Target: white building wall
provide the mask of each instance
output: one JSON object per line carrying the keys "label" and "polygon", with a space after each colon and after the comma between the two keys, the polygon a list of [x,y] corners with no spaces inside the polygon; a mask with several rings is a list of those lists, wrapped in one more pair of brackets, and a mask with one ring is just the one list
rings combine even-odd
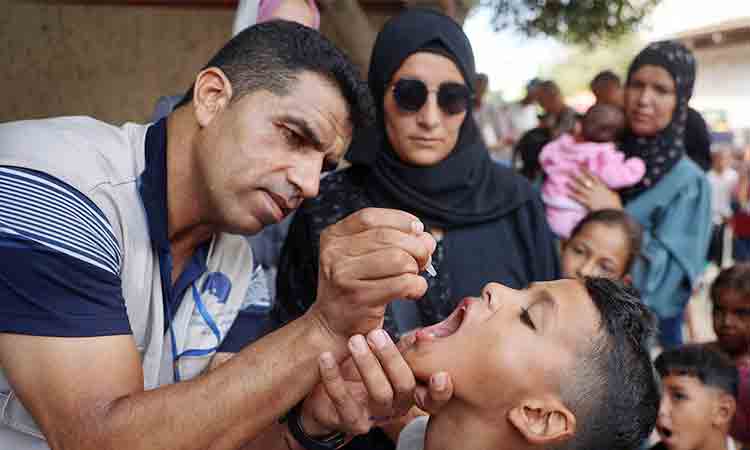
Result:
{"label": "white building wall", "polygon": [[743,129],[750,128],[750,42],[742,44],[723,47],[716,47],[693,50],[698,62],[697,76],[693,99],[690,105],[699,110],[723,110],[727,111],[729,126],[733,129]]}

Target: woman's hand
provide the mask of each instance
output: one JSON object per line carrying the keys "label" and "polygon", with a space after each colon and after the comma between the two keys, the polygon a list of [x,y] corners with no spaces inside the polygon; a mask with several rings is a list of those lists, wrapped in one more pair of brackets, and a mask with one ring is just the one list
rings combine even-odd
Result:
{"label": "woman's hand", "polygon": [[597,177],[590,173],[587,169],[582,167],[580,173],[572,176],[572,180],[568,185],[571,198],[582,204],[590,211],[594,211],[604,209],[624,209],[618,193],[610,189]]}

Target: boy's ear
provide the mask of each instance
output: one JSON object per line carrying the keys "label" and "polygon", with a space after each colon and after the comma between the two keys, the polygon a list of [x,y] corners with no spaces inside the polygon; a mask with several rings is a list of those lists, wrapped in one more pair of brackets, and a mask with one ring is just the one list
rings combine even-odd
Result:
{"label": "boy's ear", "polygon": [[726,426],[728,427],[732,420],[736,411],[736,400],[732,395],[722,392],[717,397],[714,406],[712,422],[714,426]]}
{"label": "boy's ear", "polygon": [[576,419],[573,413],[558,400],[528,400],[515,407],[508,412],[508,418],[510,422],[525,438],[531,444],[537,446],[546,446],[569,439],[574,435],[576,427]]}

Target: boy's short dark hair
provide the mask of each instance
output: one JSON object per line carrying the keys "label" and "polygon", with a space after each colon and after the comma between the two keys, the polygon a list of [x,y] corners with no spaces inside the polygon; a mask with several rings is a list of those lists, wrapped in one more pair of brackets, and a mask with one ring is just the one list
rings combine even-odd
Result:
{"label": "boy's short dark hair", "polygon": [[585,287],[601,315],[600,335],[593,339],[589,348],[583,349],[568,378],[571,382],[561,387],[563,401],[571,410],[578,421],[574,437],[556,448],[556,450],[631,450],[637,448],[651,434],[656,422],[660,397],[657,379],[646,343],[654,334],[656,321],[653,314],[641,301],[633,288],[619,281],[602,278],[587,278],[585,282]]}
{"label": "boy's short dark hair", "polygon": [[[221,69],[232,84],[233,92],[232,102],[247,94],[260,90],[266,90],[276,95],[282,96],[287,94],[300,73],[308,71],[321,75],[338,88],[347,102],[352,124],[356,127],[365,127],[374,122],[373,102],[369,89],[350,60],[329,40],[317,31],[294,22],[279,20],[273,20],[247,28],[229,41],[214,55],[204,68],[213,67]],[[192,85],[176,108],[178,108],[192,101],[193,91]]]}
{"label": "boy's short dark hair", "polygon": [[739,375],[736,366],[728,356],[704,344],[689,344],[665,351],[658,356],[655,362],[655,367],[661,377],[674,376],[687,376],[697,378],[703,384],[707,386],[717,388],[736,398],[738,394]]}
{"label": "boy's short dark hair", "polygon": [[723,290],[730,290],[735,291],[741,295],[750,297],[750,263],[739,263],[721,271],[712,284],[710,291],[710,297],[715,303],[718,299],[718,297]]}

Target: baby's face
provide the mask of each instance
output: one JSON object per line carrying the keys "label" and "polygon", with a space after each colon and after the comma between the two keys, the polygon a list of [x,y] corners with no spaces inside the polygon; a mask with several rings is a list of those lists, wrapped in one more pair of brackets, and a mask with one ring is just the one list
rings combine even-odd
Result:
{"label": "baby's face", "polygon": [[624,116],[620,114],[604,113],[599,114],[594,114],[584,120],[582,126],[582,133],[586,141],[603,143],[616,141],[619,137],[624,128]]}
{"label": "baby's face", "polygon": [[444,321],[419,331],[415,343],[404,351],[404,356],[418,380],[426,382],[431,374],[445,370],[451,375],[454,385],[454,396],[450,403],[458,402],[463,407],[496,415],[510,408],[530,395],[559,395],[560,377],[577,361],[577,353],[585,349],[600,332],[600,315],[582,283],[575,279],[532,284],[528,290],[516,290],[494,283],[486,285],[480,297],[464,299],[453,314]]}

